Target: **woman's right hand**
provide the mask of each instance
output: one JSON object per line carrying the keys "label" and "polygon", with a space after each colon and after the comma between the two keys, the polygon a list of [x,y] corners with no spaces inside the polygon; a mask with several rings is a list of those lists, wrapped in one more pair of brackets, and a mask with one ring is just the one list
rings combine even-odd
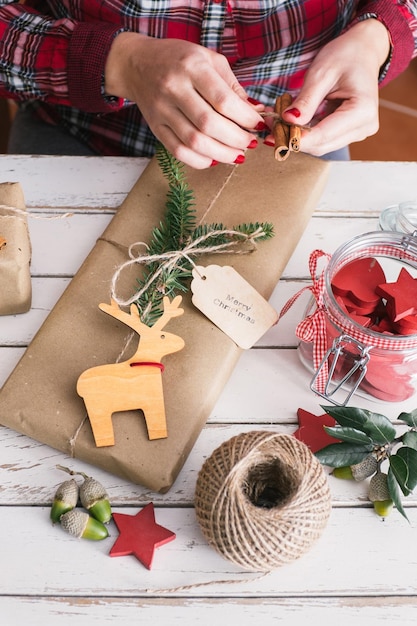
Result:
{"label": "woman's right hand", "polygon": [[105,69],[105,89],[107,94],[127,99],[136,103],[153,133],[177,159],[197,169],[208,167],[214,161],[226,163],[243,162],[245,150],[255,143],[256,135],[245,129],[255,129],[262,121],[254,106],[248,102],[246,93],[236,79],[225,57],[202,46],[181,40],[151,38],[140,34],[127,32],[116,37],[110,50]]}

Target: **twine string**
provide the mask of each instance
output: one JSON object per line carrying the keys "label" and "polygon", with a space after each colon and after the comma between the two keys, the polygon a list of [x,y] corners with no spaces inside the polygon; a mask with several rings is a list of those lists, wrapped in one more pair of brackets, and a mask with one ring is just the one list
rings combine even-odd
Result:
{"label": "twine string", "polygon": [[[169,251],[159,254],[149,254],[135,255],[133,251],[136,246],[143,245],[147,247],[143,242],[136,242],[130,245],[128,252],[130,258],[119,266],[116,270],[112,278],[111,285],[111,291],[112,297],[119,306],[128,306],[140,298],[158,278],[165,271],[169,271],[176,266],[181,258],[186,258],[191,262],[190,256],[197,256],[205,254],[221,254],[232,252],[236,254],[246,254],[253,251],[256,247],[256,239],[264,235],[264,230],[260,227],[250,235],[231,229],[215,230],[211,230],[190,242],[186,246],[180,250]],[[143,264],[148,265],[160,261],[162,261],[158,268],[151,274],[145,284],[126,300],[117,295],[117,285],[124,270],[129,267],[136,264]],[[232,236],[239,236],[241,241],[231,241],[210,246],[206,246],[200,247],[200,245],[211,238],[219,235]],[[249,250],[232,250],[242,243],[242,240],[253,244],[253,248]]]}
{"label": "twine string", "polygon": [[331,497],[327,477],[322,466],[306,445],[289,435],[264,431],[253,431],[235,436],[217,448],[205,462],[198,475],[194,501],[196,516],[203,534],[210,545],[226,558],[247,570],[266,573],[301,556],[318,538],[327,522],[331,508]]}
{"label": "twine string", "polygon": [[[12,212],[17,215],[24,217],[29,217],[32,219],[46,220],[57,219],[63,219],[69,217],[71,217],[75,214],[68,212],[61,214],[43,215],[39,215],[29,212],[25,209],[20,209],[16,207],[0,204],[0,210],[4,210]],[[1,217],[13,217],[6,215],[1,215]]]}

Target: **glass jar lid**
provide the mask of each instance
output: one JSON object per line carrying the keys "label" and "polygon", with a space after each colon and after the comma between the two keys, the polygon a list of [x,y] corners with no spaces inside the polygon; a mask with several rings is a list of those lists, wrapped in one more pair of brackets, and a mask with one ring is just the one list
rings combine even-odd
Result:
{"label": "glass jar lid", "polygon": [[379,225],[382,231],[393,231],[410,234],[417,237],[417,201],[408,201],[399,204],[389,206],[382,211],[379,220]]}

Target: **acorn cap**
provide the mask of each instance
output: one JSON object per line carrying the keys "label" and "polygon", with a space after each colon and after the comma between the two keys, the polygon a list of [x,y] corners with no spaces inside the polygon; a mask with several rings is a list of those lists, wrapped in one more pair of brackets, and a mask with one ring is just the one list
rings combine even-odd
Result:
{"label": "acorn cap", "polygon": [[74,509],[61,516],[61,525],[64,530],[70,534],[78,538],[83,538],[93,540],[100,540],[106,538],[109,534],[107,528],[100,522],[92,517],[84,511]]}
{"label": "acorn cap", "polygon": [[359,463],[352,465],[351,468],[353,478],[357,481],[361,481],[373,475],[377,471],[378,467],[378,462],[374,455],[370,454],[363,460]]}
{"label": "acorn cap", "polygon": [[370,480],[368,496],[372,502],[380,502],[388,500],[391,500],[391,496],[389,492],[387,480],[387,474],[381,472],[377,472]]}

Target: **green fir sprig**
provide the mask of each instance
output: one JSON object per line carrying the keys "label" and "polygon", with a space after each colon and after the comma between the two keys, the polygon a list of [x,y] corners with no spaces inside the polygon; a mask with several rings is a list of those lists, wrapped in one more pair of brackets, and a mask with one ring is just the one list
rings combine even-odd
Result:
{"label": "green fir sprig", "polygon": [[[184,171],[184,164],[177,160],[163,145],[159,144],[156,151],[156,157],[162,172],[168,183],[168,188],[164,220],[153,229],[147,255],[161,256],[169,252],[181,251],[194,242],[199,250],[234,243],[244,243],[250,237],[253,242],[269,239],[274,235],[272,224],[255,222],[240,224],[229,229],[220,223],[197,225],[196,218],[194,192],[189,188]],[[137,281],[137,290],[140,294],[136,302],[142,321],[151,326],[162,313],[161,305],[164,296],[172,297],[179,292],[187,292],[192,274],[193,265],[190,259],[194,254],[191,250],[186,256],[178,255],[171,264],[162,259],[146,263],[142,277]],[[155,281],[151,282],[152,276],[163,268]]]}
{"label": "green fir sprig", "polygon": [[338,427],[324,427],[327,433],[340,441],[337,443],[331,444],[314,453],[322,464],[335,468],[332,473],[338,478],[352,478],[358,481],[370,478],[368,495],[377,513],[385,517],[394,505],[401,514],[408,520],[402,502],[402,496],[409,496],[417,485],[417,409],[409,413],[402,412],[397,419],[409,428],[399,436],[397,430],[389,419],[383,415],[356,407],[322,406],[323,410],[336,420]]}

